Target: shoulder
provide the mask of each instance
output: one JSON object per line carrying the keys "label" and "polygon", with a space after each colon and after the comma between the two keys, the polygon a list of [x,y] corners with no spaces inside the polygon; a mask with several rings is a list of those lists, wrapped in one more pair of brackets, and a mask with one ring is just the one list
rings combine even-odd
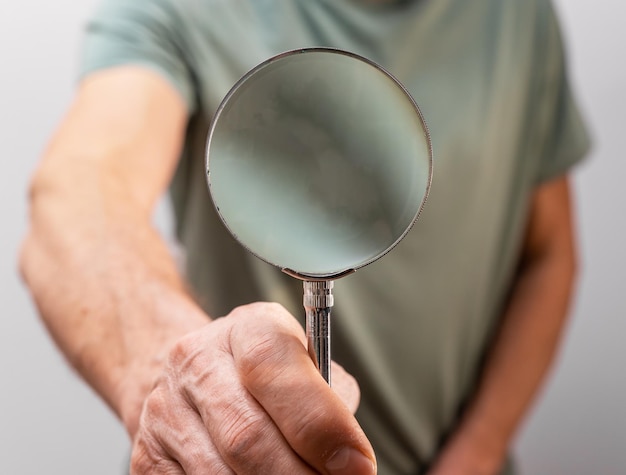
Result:
{"label": "shoulder", "polygon": [[246,0],[136,0],[131,2],[124,0],[101,0],[91,19],[91,24],[103,21],[116,21],[127,24],[136,23],[151,25],[158,28],[158,26],[180,27],[180,33],[191,32],[190,28],[209,28],[214,24],[238,18],[252,10],[254,1]]}

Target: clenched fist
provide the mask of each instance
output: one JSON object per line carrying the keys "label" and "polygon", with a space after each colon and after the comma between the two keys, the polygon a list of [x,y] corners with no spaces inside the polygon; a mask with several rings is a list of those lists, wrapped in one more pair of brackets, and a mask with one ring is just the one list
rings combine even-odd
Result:
{"label": "clenched fist", "polygon": [[318,373],[307,352],[305,336],[297,321],[282,307],[276,304],[257,303],[237,308],[227,316],[216,320],[180,339],[170,352],[165,369],[144,403],[138,429],[133,438],[131,474],[203,475],[210,474],[376,474],[373,449],[352,414],[358,405],[359,391],[355,380],[338,365],[334,366],[333,391]]}

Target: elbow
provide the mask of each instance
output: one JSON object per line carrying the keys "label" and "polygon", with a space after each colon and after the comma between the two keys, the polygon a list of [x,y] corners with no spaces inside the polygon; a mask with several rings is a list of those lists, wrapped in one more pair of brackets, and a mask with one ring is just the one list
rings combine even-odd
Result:
{"label": "elbow", "polygon": [[30,229],[23,239],[21,243],[18,251],[17,260],[17,266],[18,274],[26,285],[28,285],[28,271],[29,267],[28,265],[30,256],[32,253],[31,246],[32,246],[31,242]]}
{"label": "elbow", "polygon": [[63,171],[46,155],[31,176],[26,195],[27,207],[27,229],[20,245],[17,257],[18,272],[24,283],[33,290],[33,286],[45,269],[48,256],[55,253],[54,237],[58,235],[58,229],[66,227],[68,223],[63,223],[63,216],[68,213],[61,212],[63,201],[68,199],[66,190],[68,183],[63,179],[64,175]]}
{"label": "elbow", "polygon": [[23,283],[30,291],[34,297],[37,277],[38,275],[37,254],[39,253],[37,249],[38,246],[36,237],[34,235],[32,230],[28,230],[23,239],[18,250],[17,261],[17,271]]}
{"label": "elbow", "polygon": [[37,221],[41,219],[41,213],[38,209],[46,188],[47,176],[38,168],[33,175],[28,186],[26,196],[28,216],[27,230],[20,244],[17,257],[17,267],[18,273],[24,283],[30,287],[34,269],[36,268],[37,240],[37,229],[39,229],[39,224]]}

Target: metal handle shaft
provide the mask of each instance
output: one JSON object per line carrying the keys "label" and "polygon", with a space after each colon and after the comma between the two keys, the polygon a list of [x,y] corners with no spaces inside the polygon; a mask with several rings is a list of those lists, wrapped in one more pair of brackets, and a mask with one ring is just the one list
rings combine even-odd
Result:
{"label": "metal handle shaft", "polygon": [[332,291],[335,282],[331,281],[303,281],[304,293],[303,302],[306,313],[306,331],[308,351],[324,379],[331,385],[330,327],[330,322],[331,308],[334,302]]}

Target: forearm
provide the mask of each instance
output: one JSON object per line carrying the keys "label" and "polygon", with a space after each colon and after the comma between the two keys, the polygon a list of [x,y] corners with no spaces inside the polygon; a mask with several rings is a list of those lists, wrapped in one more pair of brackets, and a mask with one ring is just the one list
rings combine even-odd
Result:
{"label": "forearm", "polygon": [[133,440],[131,474],[184,473],[309,473],[325,473],[338,464],[350,473],[375,474],[375,460],[371,446],[348,408],[357,409],[358,385],[344,370],[335,373],[346,398],[343,402],[323,381],[306,351],[304,333],[295,319],[279,305],[258,303],[236,309],[229,316],[207,325],[207,318],[189,297],[164,244],[150,226],[145,211],[122,189],[108,189],[108,172],[99,171],[96,182],[89,173],[83,173],[79,186],[68,193],[68,187],[37,182],[34,187],[32,230],[23,248],[22,269],[48,327],[71,362],[122,417]]}
{"label": "forearm", "polygon": [[107,170],[98,170],[97,165],[84,163],[62,174],[40,172],[33,182],[31,197],[31,229],[23,247],[21,266],[24,277],[32,292],[44,322],[69,361],[126,423],[132,434],[143,398],[156,378],[169,345],[180,336],[206,323],[206,318],[188,296],[167,247],[150,223],[150,211],[129,193],[123,183]]}
{"label": "forearm", "polygon": [[437,462],[433,475],[456,474],[477,474],[492,475],[498,473],[511,441],[549,369],[557,349],[567,315],[575,278],[576,266],[576,249],[571,214],[571,207],[567,177],[562,177],[537,188],[531,202],[528,227],[519,269],[505,310],[486,356],[484,365],[475,390],[460,421]]}
{"label": "forearm", "polygon": [[476,393],[468,407],[452,443],[463,445],[496,464],[500,463],[505,456],[511,441],[549,369],[558,346],[568,308],[573,282],[574,270],[570,261],[556,257],[530,264],[520,276],[486,362]]}
{"label": "forearm", "polygon": [[[136,474],[179,473],[292,473],[327,472],[327,466],[345,465],[346,473],[374,473],[374,456],[370,445],[346,404],[354,410],[358,400],[357,383],[337,385],[349,389],[345,403],[324,382],[307,354],[304,331],[292,315],[278,305],[258,303],[235,309],[226,317],[208,324],[208,318],[190,297],[166,246],[151,225],[152,207],[172,178],[185,136],[188,111],[181,95],[156,72],[137,66],[122,66],[90,74],[81,84],[77,96],[36,173],[31,190],[31,228],[22,249],[21,269],[48,328],[71,363],[119,414],[132,437],[131,472]],[[352,379],[344,371],[335,373],[339,382]]]}

